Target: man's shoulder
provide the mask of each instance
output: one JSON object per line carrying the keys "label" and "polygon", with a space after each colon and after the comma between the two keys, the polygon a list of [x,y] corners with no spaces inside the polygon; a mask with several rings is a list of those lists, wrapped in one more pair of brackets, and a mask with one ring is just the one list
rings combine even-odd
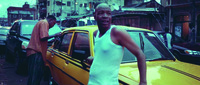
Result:
{"label": "man's shoulder", "polygon": [[38,24],[48,24],[48,21],[45,19],[43,20],[38,21]]}
{"label": "man's shoulder", "polygon": [[125,32],[126,30],[121,27],[118,26],[114,26],[113,25],[112,30],[114,33],[115,34],[116,32],[116,34]]}

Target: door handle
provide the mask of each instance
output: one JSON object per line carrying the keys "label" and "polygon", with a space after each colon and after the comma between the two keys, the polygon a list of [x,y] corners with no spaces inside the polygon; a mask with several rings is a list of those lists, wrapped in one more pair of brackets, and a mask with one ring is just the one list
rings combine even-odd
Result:
{"label": "door handle", "polygon": [[54,55],[54,53],[51,53],[51,57],[55,56]]}
{"label": "door handle", "polygon": [[67,60],[64,61],[66,62],[64,63],[69,64],[69,61]]}

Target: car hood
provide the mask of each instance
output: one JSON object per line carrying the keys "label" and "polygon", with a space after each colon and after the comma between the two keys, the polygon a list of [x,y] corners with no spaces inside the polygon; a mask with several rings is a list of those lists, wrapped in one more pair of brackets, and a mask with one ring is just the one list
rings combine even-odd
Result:
{"label": "car hood", "polygon": [[[182,62],[178,61],[149,61],[151,62],[146,62],[147,66],[147,85],[196,85],[200,84],[200,66],[192,64]],[[122,64],[120,67],[119,76],[119,80],[123,82],[124,81],[125,81],[130,84],[137,84],[139,80],[139,72],[137,66],[137,64]]]}
{"label": "car hood", "polygon": [[175,45],[183,47],[187,49],[198,51],[200,51],[200,50],[199,47],[200,49],[200,44],[198,43],[194,44],[188,43],[175,43],[172,45]]}

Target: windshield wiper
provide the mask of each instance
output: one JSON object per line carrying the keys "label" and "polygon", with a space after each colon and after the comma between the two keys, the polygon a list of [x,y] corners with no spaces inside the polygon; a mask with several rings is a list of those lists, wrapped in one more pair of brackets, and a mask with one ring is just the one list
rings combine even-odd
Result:
{"label": "windshield wiper", "polygon": [[148,61],[152,61],[163,60],[170,60],[166,58],[155,58],[157,59],[147,60]]}

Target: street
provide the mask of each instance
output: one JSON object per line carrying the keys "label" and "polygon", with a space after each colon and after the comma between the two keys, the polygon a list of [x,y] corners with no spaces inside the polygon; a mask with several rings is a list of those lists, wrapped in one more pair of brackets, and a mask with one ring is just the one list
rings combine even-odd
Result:
{"label": "street", "polygon": [[[26,85],[28,78],[28,76],[26,75],[20,75],[16,74],[16,68],[15,64],[9,63],[5,61],[5,55],[3,54],[1,54],[0,59],[0,85]],[[40,85],[48,85],[48,82],[43,80],[42,80]]]}

